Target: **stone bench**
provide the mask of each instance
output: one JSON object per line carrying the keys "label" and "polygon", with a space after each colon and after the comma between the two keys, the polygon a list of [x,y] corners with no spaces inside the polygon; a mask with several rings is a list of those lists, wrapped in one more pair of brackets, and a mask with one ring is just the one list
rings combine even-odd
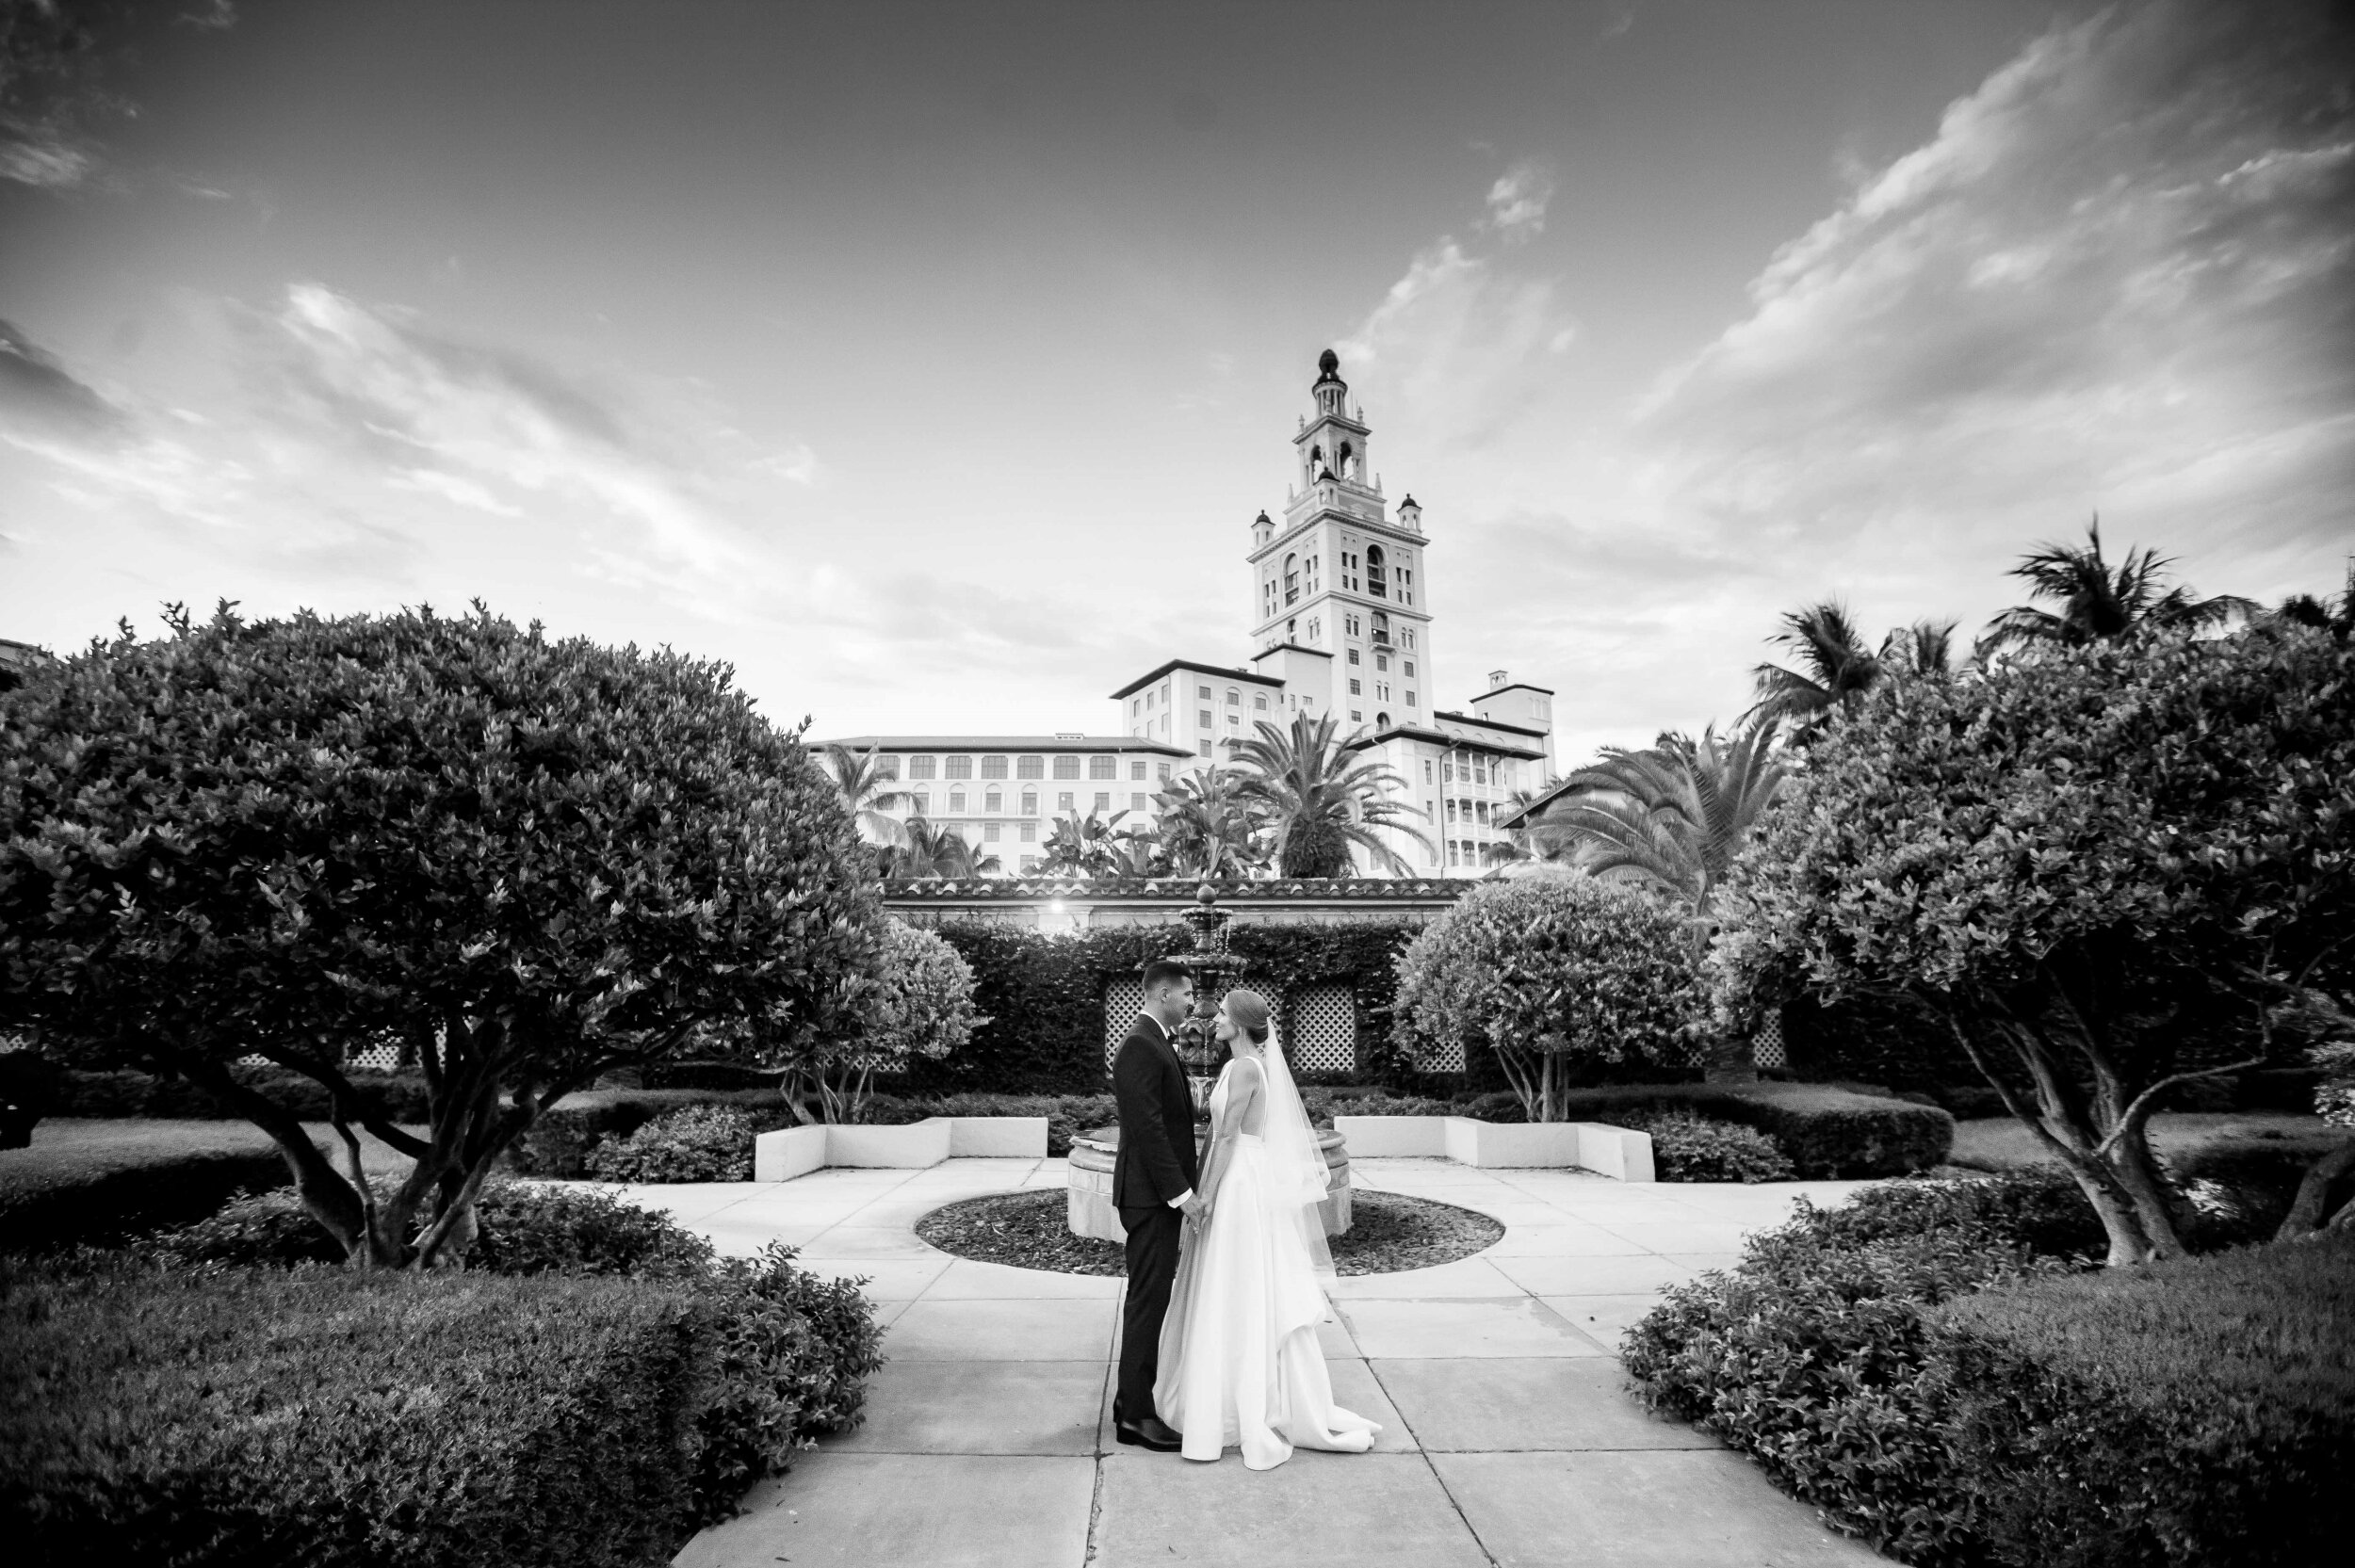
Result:
{"label": "stone bench", "polygon": [[824,1167],[927,1168],[952,1157],[1045,1158],[1048,1122],[1047,1117],[935,1117],[901,1125],[819,1124],[794,1127],[759,1135],[755,1140],[755,1182],[783,1182]]}
{"label": "stone bench", "polygon": [[1599,1123],[1498,1123],[1454,1116],[1335,1116],[1334,1123],[1357,1157],[1443,1157],[1475,1168],[1578,1168],[1627,1182],[1655,1181],[1649,1135]]}

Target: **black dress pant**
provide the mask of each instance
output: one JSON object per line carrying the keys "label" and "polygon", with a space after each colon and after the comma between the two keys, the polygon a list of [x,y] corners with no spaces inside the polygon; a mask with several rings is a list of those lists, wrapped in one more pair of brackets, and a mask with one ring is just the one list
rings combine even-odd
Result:
{"label": "black dress pant", "polygon": [[1123,1317],[1123,1339],[1114,1408],[1115,1423],[1134,1424],[1155,1414],[1152,1392],[1158,1370],[1158,1347],[1177,1266],[1183,1222],[1182,1211],[1161,1204],[1140,1208],[1122,1207],[1120,1214],[1126,1232],[1127,1293]]}

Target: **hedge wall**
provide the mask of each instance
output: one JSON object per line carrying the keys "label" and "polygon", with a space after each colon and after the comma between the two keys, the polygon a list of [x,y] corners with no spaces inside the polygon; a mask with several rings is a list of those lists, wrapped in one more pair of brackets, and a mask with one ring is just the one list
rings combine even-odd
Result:
{"label": "hedge wall", "polygon": [[[889,1085],[895,1092],[1092,1093],[1104,1088],[1104,997],[1110,979],[1133,976],[1152,959],[1185,956],[1193,947],[1192,929],[1179,921],[1052,935],[991,922],[953,920],[934,928],[976,971],[976,1007],[991,1019],[962,1050],[941,1062],[920,1062]],[[1419,1075],[1389,1047],[1397,955],[1421,927],[1407,922],[1362,922],[1328,926],[1238,922],[1229,927],[1230,949],[1246,962],[1236,983],[1272,992],[1292,992],[1308,984],[1340,983],[1351,988],[1357,1010],[1358,1081],[1412,1084]]]}
{"label": "hedge wall", "polygon": [[280,1187],[290,1181],[287,1164],[272,1140],[250,1123],[209,1121],[189,1123],[98,1123],[73,1126],[50,1123],[38,1130],[33,1146],[0,1156],[0,1253],[40,1253],[85,1243],[97,1244],[203,1217],[238,1194]]}

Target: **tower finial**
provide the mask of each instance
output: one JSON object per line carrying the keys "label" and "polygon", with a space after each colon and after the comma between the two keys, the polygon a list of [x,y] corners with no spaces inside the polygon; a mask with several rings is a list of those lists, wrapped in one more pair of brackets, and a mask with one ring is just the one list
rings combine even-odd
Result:
{"label": "tower finial", "polygon": [[1337,374],[1340,362],[1338,355],[1332,348],[1328,348],[1321,355],[1318,362],[1320,373],[1320,380],[1330,380],[1339,379]]}

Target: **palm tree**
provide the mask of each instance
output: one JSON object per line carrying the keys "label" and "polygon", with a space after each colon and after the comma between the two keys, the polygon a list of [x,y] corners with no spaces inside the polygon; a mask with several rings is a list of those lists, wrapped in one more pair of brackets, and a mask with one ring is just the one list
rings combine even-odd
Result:
{"label": "palm tree", "polygon": [[882,850],[883,875],[888,879],[911,880],[963,879],[994,874],[1001,869],[1001,863],[996,855],[977,855],[973,846],[953,827],[937,827],[921,816],[912,816],[904,823],[904,842]]}
{"label": "palm tree", "polygon": [[1892,630],[1886,636],[1876,657],[1883,671],[1895,671],[1910,675],[1941,679],[1953,674],[1952,639],[1956,624],[1952,620],[1941,622],[1921,619],[1908,627]]}
{"label": "palm tree", "polygon": [[2149,549],[2132,550],[2114,570],[2103,556],[2096,515],[2089,528],[2086,547],[2043,543],[2026,555],[2009,574],[2029,581],[2031,598],[2058,602],[2058,612],[2028,605],[2012,606],[1997,616],[1980,639],[1977,653],[1983,658],[2004,651],[2055,645],[2073,646],[2127,638],[2151,629],[2198,630],[2223,624],[2258,609],[2252,601],[2231,594],[2201,599],[2187,586],[2163,587],[2172,561]]}
{"label": "palm tree", "polygon": [[1783,629],[1769,639],[1795,651],[1797,670],[1762,662],[1753,671],[1758,700],[1743,717],[1744,723],[1790,722],[1795,737],[1812,729],[1837,711],[1856,703],[1882,671],[1879,658],[1867,649],[1847,609],[1837,599],[1827,599],[1783,615]]}
{"label": "palm tree", "polygon": [[1287,731],[1261,719],[1256,737],[1241,743],[1236,755],[1256,770],[1243,779],[1240,792],[1264,808],[1275,847],[1278,873],[1287,877],[1337,877],[1350,874],[1352,846],[1364,849],[1376,865],[1395,876],[1411,875],[1411,867],[1380,835],[1379,829],[1399,832],[1431,849],[1430,840],[1409,820],[1422,818],[1422,812],[1393,796],[1408,788],[1405,780],[1379,761],[1356,761],[1356,750],[1347,741],[1336,742],[1337,720],[1329,715],[1313,719],[1306,711],[1294,716]]}
{"label": "palm tree", "polygon": [[907,841],[902,823],[886,813],[908,802],[910,796],[897,788],[897,775],[883,772],[878,751],[871,749],[863,755],[839,743],[828,742],[825,748],[826,768],[865,841],[881,846],[903,846]]}
{"label": "palm tree", "polygon": [[1084,817],[1074,812],[1056,819],[1042,849],[1040,870],[1049,874],[1060,872],[1090,877],[1117,874],[1129,863],[1128,853],[1112,831],[1128,814],[1124,809],[1104,819],[1091,810]]}
{"label": "palm tree", "polygon": [[1705,934],[1717,889],[1754,825],[1780,788],[1787,770],[1773,757],[1774,723],[1770,720],[1721,740],[1711,726],[1697,743],[1682,733],[1664,733],[1648,750],[1605,749],[1599,762],[1567,779],[1563,792],[1542,816],[1537,832],[1572,841],[1577,864],[1600,880],[1629,881],[1648,887],[1690,909]]}
{"label": "palm tree", "polygon": [[1157,794],[1161,855],[1172,873],[1210,880],[1250,873],[1264,866],[1267,857],[1263,842],[1261,812],[1257,800],[1244,790],[1245,775],[1234,769],[1215,767],[1179,776]]}

